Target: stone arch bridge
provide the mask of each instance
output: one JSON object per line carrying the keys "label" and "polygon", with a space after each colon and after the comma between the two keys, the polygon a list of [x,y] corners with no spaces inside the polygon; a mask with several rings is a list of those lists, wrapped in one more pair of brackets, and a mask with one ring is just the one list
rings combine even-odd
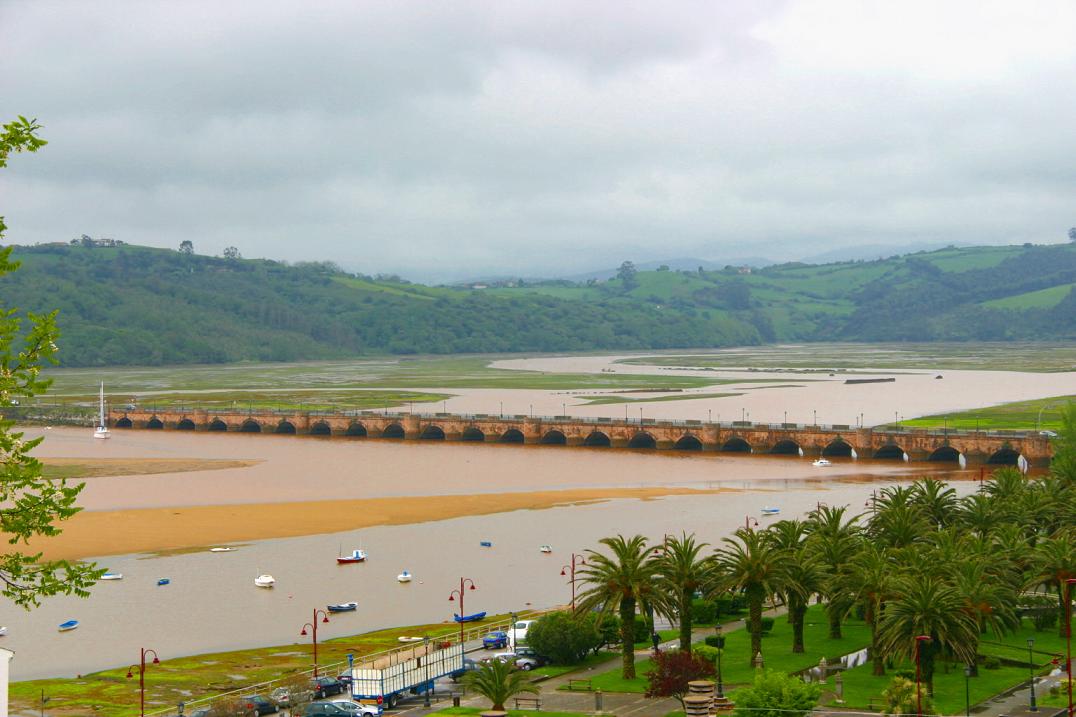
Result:
{"label": "stone arch bridge", "polygon": [[744,422],[718,423],[695,421],[622,420],[563,416],[544,417],[522,416],[348,412],[233,411],[208,409],[111,410],[108,423],[115,428],[363,437],[389,439],[461,441],[668,450],[799,455],[815,457],[857,457],[877,459],[963,462],[1016,465],[1022,456],[1032,466],[1047,466],[1052,454],[1048,439],[1032,432],[979,432],[860,428],[844,425],[765,424]]}

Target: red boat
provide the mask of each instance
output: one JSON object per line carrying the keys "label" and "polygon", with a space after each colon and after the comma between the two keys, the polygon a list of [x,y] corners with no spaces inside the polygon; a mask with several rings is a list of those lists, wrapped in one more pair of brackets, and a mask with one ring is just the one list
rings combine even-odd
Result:
{"label": "red boat", "polygon": [[364,562],[367,557],[366,551],[359,549],[354,549],[351,555],[347,556],[341,555],[337,557],[337,564],[347,564]]}

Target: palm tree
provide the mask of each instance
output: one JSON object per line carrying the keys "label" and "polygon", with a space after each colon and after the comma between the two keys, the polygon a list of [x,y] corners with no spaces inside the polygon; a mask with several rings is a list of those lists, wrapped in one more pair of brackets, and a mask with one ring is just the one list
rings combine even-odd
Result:
{"label": "palm tree", "polygon": [[[918,648],[923,678],[927,685],[928,694],[933,695],[934,655],[941,650],[947,650],[966,663],[972,662],[975,658],[974,646],[978,638],[978,627],[974,618],[965,609],[965,603],[956,589],[933,576],[913,575],[901,579],[896,587],[895,597],[887,602],[879,629],[879,646],[885,655],[900,655],[913,659]],[[919,636],[929,636],[930,642],[920,647]]]}
{"label": "palm tree", "polygon": [[912,486],[912,502],[925,516],[931,525],[939,529],[946,527],[952,523],[957,512],[958,502],[955,490],[946,483],[932,478],[926,478],[915,482]]}
{"label": "palm tree", "polygon": [[878,676],[885,675],[885,656],[880,646],[879,635],[879,625],[886,601],[893,596],[897,578],[897,563],[891,551],[871,543],[866,543],[861,550],[853,559],[847,578],[852,592],[856,600],[864,607],[864,619],[871,632],[871,643],[869,652],[872,662],[872,674]]}
{"label": "palm tree", "polygon": [[1059,611],[1059,635],[1064,637],[1070,609],[1065,600],[1065,581],[1076,576],[1076,541],[1072,530],[1060,532],[1049,538],[1038,543],[1034,549],[1031,568],[1031,585],[1045,584],[1057,590]]}
{"label": "palm tree", "polygon": [[[847,591],[846,573],[851,558],[858,549],[860,542],[860,530],[856,524],[860,516],[854,516],[845,521],[846,506],[837,507],[821,506],[810,514],[807,524],[810,531],[810,541],[829,574],[829,580],[823,593],[827,600],[826,610],[829,621],[829,638],[841,639],[841,623],[853,602]],[[883,504],[886,498],[884,494],[879,503]]]}
{"label": "palm tree", "polygon": [[652,562],[657,574],[658,589],[654,607],[667,616],[678,615],[680,650],[691,651],[692,615],[692,604],[696,591],[708,589],[713,575],[713,560],[699,556],[708,543],[696,543],[694,535],[683,533],[681,537],[667,539],[661,552]]}
{"label": "palm tree", "polygon": [[588,549],[587,564],[577,572],[587,587],[581,594],[577,602],[577,610],[584,611],[599,608],[606,613],[619,612],[621,623],[622,679],[635,679],[634,653],[636,609],[640,602],[653,601],[659,596],[656,587],[656,563],[648,559],[649,551],[645,537],[638,535],[627,539],[619,535],[613,538],[605,538],[598,542],[609,548],[613,555],[609,556]]}
{"label": "palm tree", "polygon": [[494,659],[475,670],[468,672],[464,678],[465,685],[491,701],[493,711],[506,711],[505,704],[514,695],[525,693],[538,694],[539,688],[531,683],[529,674],[524,671],[517,671],[512,664]]}
{"label": "palm tree", "polygon": [[793,634],[792,653],[805,653],[804,633],[805,617],[811,596],[821,592],[828,582],[829,574],[819,557],[805,545],[801,545],[790,553],[785,570],[782,591],[784,595]]}
{"label": "palm tree", "polygon": [[962,501],[959,520],[962,525],[973,531],[981,537],[988,537],[1002,521],[992,498],[986,495],[977,493],[965,497]]}
{"label": "palm tree", "polygon": [[[965,611],[976,621],[975,639],[971,647],[973,654],[977,654],[979,636],[988,629],[998,636],[1019,626],[1020,620],[1014,608],[1017,601],[1017,590],[992,570],[985,560],[971,556],[950,565],[953,585],[963,602]],[[977,664],[970,662],[973,673],[977,675]]]}
{"label": "palm tree", "polygon": [[718,568],[722,576],[719,586],[723,589],[742,590],[745,594],[748,604],[748,628],[751,635],[752,650],[749,659],[749,663],[761,652],[762,616],[763,602],[782,588],[786,568],[787,554],[774,546],[763,532],[740,528],[735,532],[735,538],[725,538],[723,542],[728,546],[717,551],[715,556]]}

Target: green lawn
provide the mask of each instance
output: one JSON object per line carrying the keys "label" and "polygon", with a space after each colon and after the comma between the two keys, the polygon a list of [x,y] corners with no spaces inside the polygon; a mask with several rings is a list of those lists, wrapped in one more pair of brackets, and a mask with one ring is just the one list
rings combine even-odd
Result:
{"label": "green lawn", "polygon": [[956,413],[928,416],[903,420],[902,425],[914,428],[976,430],[1002,429],[1007,430],[1056,430],[1060,427],[1061,417],[1060,412],[1067,402],[1076,401],[1076,395],[1064,395],[1039,399],[1009,403],[991,407]]}
{"label": "green lawn", "polygon": [[[430,713],[434,715],[476,715],[486,710],[486,708],[458,707],[451,707]],[[578,712],[561,712],[541,710],[538,714],[544,717],[584,717],[590,713]],[[507,710],[508,717],[534,717],[535,713],[534,710]],[[520,695],[523,697],[529,697],[532,695]],[[509,703],[513,704],[509,699]]]}
{"label": "green lawn", "polygon": [[572,665],[549,665],[534,669],[531,674],[536,676],[555,677],[569,673],[588,669],[596,665],[616,658],[620,654],[612,651],[600,651],[587,656],[582,662]]}
{"label": "green lawn", "polygon": [[1076,284],[1069,283],[1051,287],[1045,289],[983,302],[980,305],[991,308],[1019,310],[1034,309],[1047,309],[1052,308],[1065,299]]}
{"label": "green lawn", "polygon": [[[886,676],[872,676],[870,663],[843,672],[845,707],[865,709],[872,705],[874,709],[878,709],[880,698],[894,676],[895,670],[888,670]],[[965,707],[965,681],[962,665],[949,665],[946,673],[944,664],[939,663],[935,676],[935,707],[942,714],[962,714]],[[993,671],[980,667],[978,677],[971,678],[969,682],[971,704],[977,704],[1027,679],[1028,673],[1025,668],[1004,666]],[[900,668],[914,670],[914,663],[905,663]],[[833,688],[834,680],[831,676],[828,690]]]}

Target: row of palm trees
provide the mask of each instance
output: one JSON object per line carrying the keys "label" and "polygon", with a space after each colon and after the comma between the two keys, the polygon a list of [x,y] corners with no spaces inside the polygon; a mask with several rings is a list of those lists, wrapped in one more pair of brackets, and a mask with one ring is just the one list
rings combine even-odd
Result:
{"label": "row of palm trees", "polygon": [[1060,469],[1045,477],[1029,479],[1012,468],[997,470],[979,492],[960,499],[950,485],[930,478],[881,490],[858,515],[847,508],[821,505],[803,520],[783,520],[764,530],[739,529],[715,550],[685,532],[652,546],[642,535],[601,539],[605,551],[591,551],[580,573],[585,585],[577,609],[617,612],[621,619],[624,679],[634,678],[634,626],[637,612],[653,611],[679,623],[681,649],[691,649],[692,601],[698,593],[711,599],[732,591],[743,595],[747,604],[752,659],[761,651],[762,615],[767,605],[784,605],[792,628],[791,652],[804,652],[804,618],[812,598],[824,601],[831,638],[840,638],[844,620],[855,612],[861,613],[872,634],[870,653],[875,674],[884,675],[887,659],[912,658],[918,653],[928,691],[932,691],[934,657],[943,656],[975,666],[980,638],[985,633],[1003,634],[1019,626],[1018,608],[1029,600],[1028,592],[1056,592],[1059,630],[1067,624],[1070,606],[1065,603],[1065,580],[1076,576],[1076,473]]}

